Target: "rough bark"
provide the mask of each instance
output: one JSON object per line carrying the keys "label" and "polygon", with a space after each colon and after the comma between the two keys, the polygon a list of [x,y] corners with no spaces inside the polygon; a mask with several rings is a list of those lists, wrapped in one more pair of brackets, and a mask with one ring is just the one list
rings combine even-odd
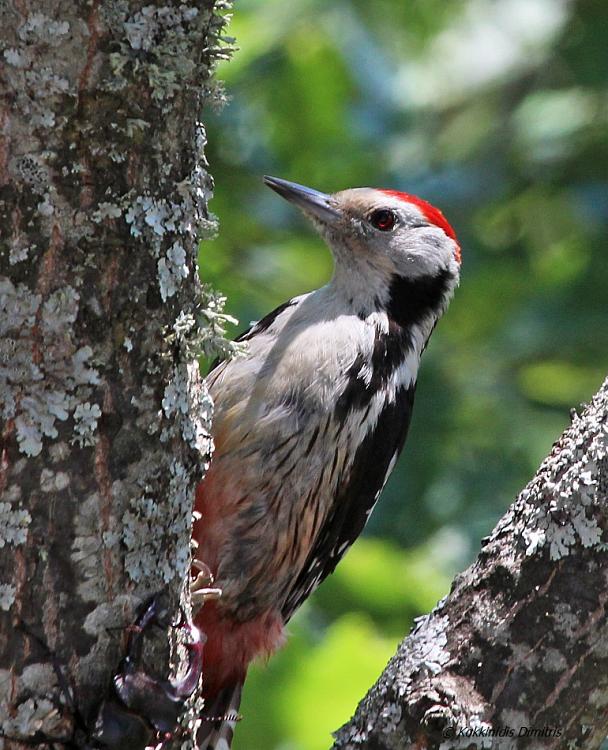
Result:
{"label": "rough bark", "polygon": [[608,379],[581,416],[576,415],[532,480],[485,540],[476,562],[454,580],[450,594],[429,615],[421,618],[358,708],[354,718],[337,732],[334,750],[428,748],[559,748],[597,750],[608,731],[608,506]]}
{"label": "rough bark", "polygon": [[[206,334],[201,325],[204,311],[196,264],[198,237],[213,225],[206,207],[212,185],[203,156],[205,133],[199,118],[202,105],[218,96],[210,82],[213,65],[224,53],[220,43],[225,0],[142,2],[134,0],[9,0],[0,4],[0,415],[0,726],[2,734],[30,738],[35,731],[53,736],[69,736],[72,717],[44,646],[17,628],[24,622],[54,653],[75,690],[80,710],[87,716],[106,692],[124,650],[123,630],[144,598],[163,590],[173,614],[186,598],[193,491],[210,455],[209,421],[211,405],[198,373],[195,350]],[[164,663],[157,666],[167,674],[166,636]]]}

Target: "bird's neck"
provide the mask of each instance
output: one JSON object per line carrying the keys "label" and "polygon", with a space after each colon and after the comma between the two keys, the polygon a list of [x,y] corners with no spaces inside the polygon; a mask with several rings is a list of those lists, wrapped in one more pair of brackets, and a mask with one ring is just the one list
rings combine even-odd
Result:
{"label": "bird's neck", "polygon": [[354,263],[350,264],[336,263],[333,275],[328,287],[331,292],[341,303],[348,310],[363,319],[374,313],[385,309],[389,301],[389,286],[386,282],[386,275],[381,274],[379,270],[370,265],[363,268]]}
{"label": "bird's neck", "polygon": [[404,331],[411,331],[419,347],[424,347],[436,324],[446,308],[453,293],[454,278],[447,270],[435,276],[414,279],[394,274],[389,276],[371,265],[364,270],[359,267],[336,264],[333,276],[328,286],[330,293],[340,299],[340,306],[364,320],[375,323],[381,329],[400,334]]}

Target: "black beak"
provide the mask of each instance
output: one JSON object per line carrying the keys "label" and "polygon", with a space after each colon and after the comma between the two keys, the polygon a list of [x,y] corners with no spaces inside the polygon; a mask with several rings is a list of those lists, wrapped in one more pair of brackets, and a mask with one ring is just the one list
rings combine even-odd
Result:
{"label": "black beak", "polygon": [[284,198],[298,206],[307,214],[324,222],[333,223],[342,216],[331,202],[331,196],[307,187],[275,177],[264,176],[264,183]]}

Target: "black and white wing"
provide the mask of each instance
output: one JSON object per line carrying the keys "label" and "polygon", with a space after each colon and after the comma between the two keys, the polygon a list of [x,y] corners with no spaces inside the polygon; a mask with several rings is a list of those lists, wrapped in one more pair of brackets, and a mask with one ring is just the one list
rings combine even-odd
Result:
{"label": "black and white wing", "polygon": [[303,569],[293,583],[282,609],[283,618],[286,623],[305,599],[334,569],[346,551],[362,531],[402,448],[407,434],[413,407],[415,384],[397,390],[395,400],[385,405],[374,428],[368,433],[357,450],[348,475],[338,486],[331,514],[320,529]]}

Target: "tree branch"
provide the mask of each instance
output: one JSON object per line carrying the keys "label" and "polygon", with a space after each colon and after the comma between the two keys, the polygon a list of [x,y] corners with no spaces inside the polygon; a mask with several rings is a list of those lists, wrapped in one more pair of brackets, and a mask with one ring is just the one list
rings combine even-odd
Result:
{"label": "tree branch", "polygon": [[608,732],[608,566],[608,379],[581,416],[575,416],[531,481],[483,543],[476,562],[454,580],[450,594],[430,614],[419,619],[375,685],[360,704],[353,719],[337,732],[334,750],[428,748],[498,747],[505,750],[525,747],[597,749]]}

